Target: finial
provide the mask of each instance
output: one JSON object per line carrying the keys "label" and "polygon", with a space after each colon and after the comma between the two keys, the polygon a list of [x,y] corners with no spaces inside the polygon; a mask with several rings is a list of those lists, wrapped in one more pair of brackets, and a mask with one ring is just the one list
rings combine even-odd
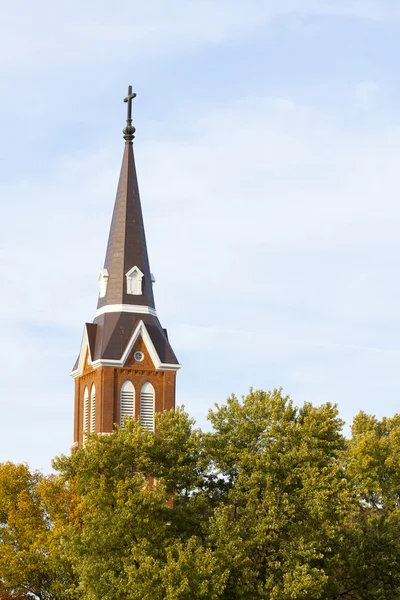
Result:
{"label": "finial", "polygon": [[132,124],[132,100],[136,97],[136,93],[132,93],[132,86],[128,86],[128,94],[126,98],[124,98],[124,102],[128,103],[127,110],[127,124],[123,131],[126,142],[132,143],[134,138],[135,128]]}

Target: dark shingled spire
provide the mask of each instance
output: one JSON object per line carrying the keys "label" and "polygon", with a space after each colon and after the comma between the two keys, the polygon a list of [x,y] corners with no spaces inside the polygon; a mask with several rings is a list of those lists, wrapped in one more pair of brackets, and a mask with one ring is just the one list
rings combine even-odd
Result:
{"label": "dark shingled spire", "polygon": [[[133,151],[133,141],[135,129],[132,125],[131,110],[131,101],[137,95],[132,93],[132,89],[129,85],[128,97],[124,99],[128,104],[127,126],[124,130],[125,146],[121,171],[114,208],[108,242],[104,267],[108,272],[108,283],[105,297],[99,297],[98,309],[107,305],[124,304],[146,306],[155,309],[150,270],[140,198]],[[141,295],[128,294],[126,275],[134,266],[138,267],[143,274]]]}
{"label": "dark shingled spire", "polygon": [[[124,130],[125,146],[120,176],[110,230],[103,272],[107,277],[105,297],[99,296],[97,314],[92,324],[86,324],[86,331],[92,362],[100,360],[120,361],[136,328],[142,322],[146,329],[161,363],[179,368],[179,364],[170,344],[165,330],[156,316],[151,277],[133,150],[133,142],[135,130],[132,124],[131,103],[136,94],[132,93],[132,87],[129,85],[128,94],[124,101],[128,103],[127,124]],[[143,275],[142,281],[141,294],[128,293],[126,275],[133,267],[137,267]],[[79,367],[77,361],[74,371]]]}
{"label": "dark shingled spire", "polygon": [[[85,333],[90,352],[92,363],[99,361],[120,361],[136,329],[143,324],[149,336],[162,367],[178,369],[180,366],[170,344],[166,333],[156,315],[145,235],[133,150],[133,141],[135,130],[132,124],[131,111],[131,103],[136,94],[132,94],[132,89],[129,85],[128,96],[124,99],[128,104],[127,125],[124,131],[125,146],[121,171],[111,224],[103,273],[107,277],[105,297],[99,296],[97,313],[93,323],[87,323]],[[143,275],[141,293],[128,293],[126,274],[136,266]],[[72,373],[76,374],[79,364],[79,356]]]}

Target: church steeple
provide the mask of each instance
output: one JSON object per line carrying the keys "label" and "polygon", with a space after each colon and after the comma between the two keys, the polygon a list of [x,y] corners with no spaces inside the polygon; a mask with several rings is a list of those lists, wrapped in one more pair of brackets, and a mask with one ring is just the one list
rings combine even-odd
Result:
{"label": "church steeple", "polygon": [[154,413],[173,408],[175,404],[175,375],[180,366],[169,342],[166,331],[161,325],[156,314],[153,292],[153,284],[150,268],[133,151],[134,127],[132,123],[132,99],[136,96],[129,85],[127,98],[127,124],[124,130],[125,147],[109,235],[105,261],[99,275],[100,289],[96,315],[93,323],[86,323],[80,353],[71,374],[75,379],[75,410],[74,447],[84,443],[85,435],[91,432],[110,433],[115,423],[123,425],[124,416],[140,418],[144,426],[154,426]]}
{"label": "church steeple", "polygon": [[[108,305],[138,305],[155,309],[152,284],[138,184],[133,151],[133,141],[135,129],[132,125],[131,103],[136,94],[132,94],[132,89],[129,85],[128,95],[125,99],[128,103],[127,124],[124,130],[125,146],[120,176],[110,230],[104,267],[99,276],[104,295],[100,294],[98,302],[98,309]],[[130,280],[136,279],[137,287],[130,286]]]}

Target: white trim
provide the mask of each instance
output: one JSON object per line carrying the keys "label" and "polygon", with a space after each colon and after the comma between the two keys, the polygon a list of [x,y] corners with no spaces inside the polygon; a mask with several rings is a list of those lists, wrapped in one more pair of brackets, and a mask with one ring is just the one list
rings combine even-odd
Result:
{"label": "white trim", "polygon": [[102,298],[106,296],[108,282],[109,276],[108,270],[106,268],[102,268],[104,269],[101,269],[98,276],[98,280],[100,284],[100,286],[99,297]]}
{"label": "white trim", "polygon": [[130,354],[133,347],[140,335],[141,336],[149,353],[155,367],[158,371],[161,365],[161,362],[156,351],[152,341],[144,324],[142,320],[138,324],[135,331],[130,340],[121,358],[122,365],[124,365],[127,359]]}
{"label": "white trim", "polygon": [[148,381],[142,385],[140,393],[140,422],[142,427],[146,428],[151,431],[154,431],[154,423],[155,401],[155,391],[153,385]]}
{"label": "white trim", "polygon": [[122,365],[123,363],[124,365],[134,345],[139,337],[140,336],[142,337],[147,349],[154,364],[157,369],[160,361],[150,337],[144,324],[142,320],[138,323],[135,331],[132,336],[121,358]]}
{"label": "white trim", "polygon": [[133,266],[126,274],[126,277],[128,277],[132,275],[135,271],[141,278],[145,275],[144,274],[137,266]]}
{"label": "white trim", "polygon": [[[112,359],[99,359],[91,363],[92,368],[96,369],[102,366],[119,367],[123,367],[131,352],[131,351],[139,336],[141,336],[152,360],[156,370],[165,370],[176,371],[181,368],[181,364],[176,364],[162,363],[159,358],[156,350],[143,321],[140,320],[120,360]],[[81,351],[78,368],[69,374],[74,377],[80,376],[83,371],[83,359],[81,360],[82,354],[84,357],[83,348],[84,341],[88,347],[87,339],[86,326],[82,342]]]}
{"label": "white trim", "polygon": [[134,295],[142,295],[142,282],[144,274],[137,266],[133,266],[126,274],[127,286],[127,293]]}
{"label": "white trim", "polygon": [[140,362],[142,362],[144,360],[144,356],[143,352],[139,351],[137,351],[134,353],[134,357],[135,361]]}
{"label": "white trim", "polygon": [[88,351],[90,363],[92,363],[90,348],[88,341],[87,330],[86,324],[85,323],[82,339],[77,368],[69,373],[74,378],[80,375],[83,371],[85,358],[86,354],[85,350],[87,349]]}
{"label": "white trim", "polygon": [[140,335],[141,336],[152,360],[157,371],[158,370],[178,370],[182,367],[178,364],[161,363],[152,341],[142,320],[138,324],[120,360],[112,359],[98,359],[92,363],[92,367],[95,369],[101,366],[118,366],[123,367],[130,354],[133,347]]}
{"label": "white trim", "polygon": [[89,435],[90,429],[90,418],[89,391],[87,385],[84,390],[83,401],[82,425],[82,430],[84,437],[85,435]]}
{"label": "white trim", "polygon": [[135,305],[125,304],[114,304],[110,305],[106,305],[100,308],[96,312],[96,317],[106,313],[121,312],[143,314],[150,314],[154,316],[157,316],[156,310],[150,307],[146,306]]}
{"label": "white trim", "polygon": [[135,388],[131,380],[127,378],[121,386],[119,402],[120,410],[120,427],[124,429],[124,422],[126,418],[135,418]]}
{"label": "white trim", "polygon": [[[120,360],[103,359],[99,359],[92,364],[94,370],[100,367],[124,367],[123,362]],[[180,369],[182,365],[180,364],[175,364],[163,363],[159,362],[159,367],[156,367],[156,370],[165,370],[176,371]],[[79,376],[78,370],[74,371],[69,374],[74,377]]]}
{"label": "white trim", "polygon": [[95,433],[96,425],[96,388],[94,382],[91,387],[90,394],[90,405],[89,426],[89,432],[91,433]]}

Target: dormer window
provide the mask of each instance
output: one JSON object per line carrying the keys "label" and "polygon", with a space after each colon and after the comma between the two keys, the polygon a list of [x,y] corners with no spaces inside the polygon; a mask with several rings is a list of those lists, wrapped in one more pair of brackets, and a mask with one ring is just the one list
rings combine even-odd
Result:
{"label": "dormer window", "polygon": [[140,270],[136,265],[131,270],[126,273],[127,283],[127,293],[134,295],[142,295],[142,282],[144,274]]}
{"label": "dormer window", "polygon": [[98,279],[100,286],[99,297],[102,298],[106,296],[107,287],[109,275],[107,269],[103,268],[100,272],[98,278]]}

